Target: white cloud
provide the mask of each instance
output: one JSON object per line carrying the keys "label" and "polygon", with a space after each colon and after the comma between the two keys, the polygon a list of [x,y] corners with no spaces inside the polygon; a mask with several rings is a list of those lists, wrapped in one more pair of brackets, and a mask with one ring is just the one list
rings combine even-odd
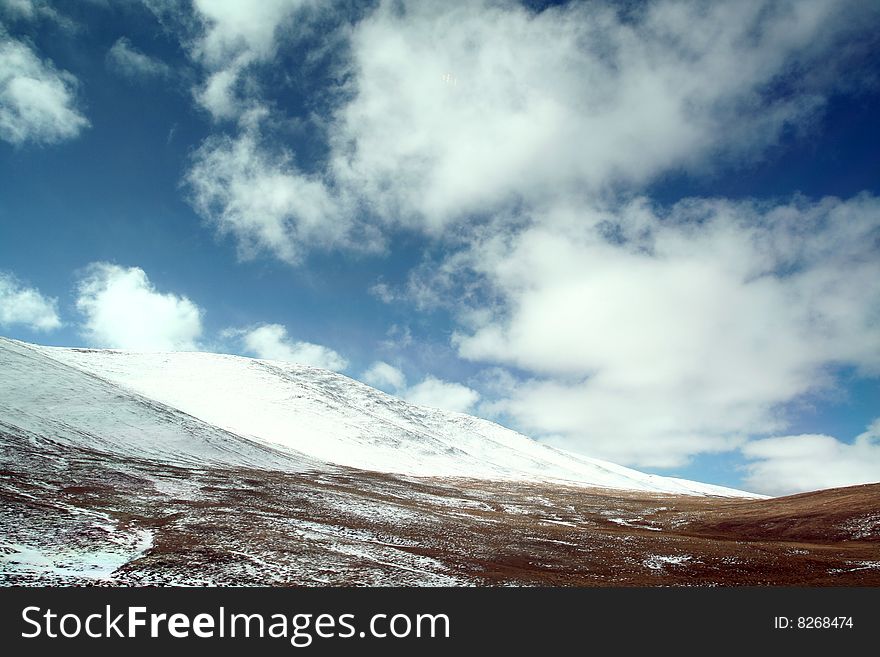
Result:
{"label": "white cloud", "polygon": [[196,99],[218,119],[235,118],[253,104],[240,94],[238,88],[252,65],[269,60],[274,56],[280,31],[299,10],[312,4],[311,0],[264,0],[254,3],[244,3],[231,0],[195,0],[194,8],[202,26],[201,35],[189,46],[192,57],[203,65],[207,73],[206,80],[196,92]]}
{"label": "white cloud", "polygon": [[[877,200],[871,197],[777,206],[695,199],[663,211],[645,201],[623,202],[665,173],[713,174],[712,167],[734,167],[759,156],[784,133],[810,130],[830,96],[859,85],[859,71],[848,71],[848,56],[871,42],[879,14],[869,3],[824,0],[695,2],[662,0],[624,9],[609,3],[570,3],[535,13],[513,2],[384,3],[350,30],[350,62],[336,76],[347,81],[326,95],[336,104],[320,124],[329,149],[317,172],[296,166],[296,155],[272,138],[281,109],[244,73],[274,57],[280,31],[291,25],[291,4],[273,4],[242,29],[222,17],[210,20],[197,52],[209,75],[201,98],[216,116],[240,119],[236,136],[210,138],[197,153],[187,180],[195,209],[221,231],[235,237],[245,258],[265,252],[295,264],[309,248],[383,249],[385,234],[403,226],[438,238],[438,251],[460,249],[427,264],[410,281],[409,296],[419,309],[444,303],[461,322],[455,345],[465,359],[518,368],[518,377],[492,406],[529,432],[568,447],[638,465],[674,467],[699,452],[733,449],[754,435],[767,435],[785,428],[784,404],[832,384],[834,367],[852,366],[865,376],[879,372]],[[371,292],[388,303],[402,296],[381,280]]]}
{"label": "white cloud", "polygon": [[57,310],[57,300],[43,295],[37,289],[26,287],[12,275],[0,272],[0,326],[7,327],[14,325],[23,325],[33,330],[42,331],[49,331],[60,327],[61,323]]}
{"label": "white cloud", "polygon": [[[365,214],[372,224],[369,244],[381,244],[380,233],[401,225],[446,238],[459,239],[461,226],[472,226],[474,213],[518,220],[514,208],[537,211],[563,198],[576,202],[648,182],[668,170],[703,173],[710,162],[736,162],[760,154],[786,130],[808,127],[840,85],[853,84],[853,73],[837,74],[848,64],[843,54],[869,41],[878,13],[866,3],[817,0],[782,3],[732,0],[710,4],[662,0],[631,10],[604,3],[572,3],[535,13],[515,2],[384,2],[348,32],[350,59],[336,77],[347,81],[327,95],[337,104],[321,122],[329,150],[322,171],[305,174],[283,160],[275,163],[267,147],[247,133],[231,141],[209,142],[195,161],[195,178],[202,178],[209,162],[231,171],[244,150],[248,159],[264,163],[242,178],[255,187],[282,185],[287,192],[284,210],[246,231],[233,230],[248,248],[257,232],[269,251],[285,261],[305,248],[354,247],[360,239],[328,240],[326,236],[362,232]],[[258,84],[241,84],[242,67],[272,59],[280,31],[303,3],[274,2],[240,24],[232,5],[199,4],[208,27],[195,52],[212,72],[201,92],[202,101],[218,116],[237,117],[276,106],[264,99]],[[238,214],[244,206],[236,196],[219,194],[196,208],[210,218]],[[323,225],[306,231],[287,229],[301,224],[299,203],[312,209],[317,201],[324,211],[313,220]]]}
{"label": "white cloud", "polygon": [[295,341],[290,339],[284,326],[277,324],[266,324],[240,333],[245,348],[248,352],[261,359],[285,361],[318,367],[335,371],[343,371],[348,365],[348,361],[337,352],[325,346],[303,341]]}
{"label": "white cloud", "polygon": [[85,316],[81,332],[94,346],[146,351],[196,350],[202,331],[202,310],[186,297],[157,291],[143,270],[137,267],[124,267],[107,263],[92,263],[78,286],[77,308]]}
{"label": "white cloud", "polygon": [[276,34],[280,26],[293,12],[310,3],[306,0],[265,0],[257,4],[250,5],[233,0],[195,0],[194,7],[203,24],[204,32],[194,47],[199,57],[209,65],[222,66],[244,51],[249,58],[266,58],[272,55],[276,46]]}
{"label": "white cloud", "polygon": [[272,0],[251,4],[220,0],[196,0],[192,6],[198,27],[196,37],[183,41],[191,59],[200,66],[205,77],[195,90],[196,101],[218,120],[238,120],[236,136],[216,135],[206,140],[196,153],[186,179],[193,207],[222,233],[232,235],[238,242],[240,258],[251,258],[264,251],[288,263],[298,263],[306,249],[337,247],[374,250],[383,246],[376,230],[360,227],[352,208],[346,207],[345,195],[324,182],[322,175],[306,175],[294,164],[294,154],[275,140],[263,138],[260,125],[268,120],[269,104],[262,97],[257,77],[259,67],[273,61],[280,42],[289,44],[296,35],[295,21],[315,4],[310,0]]}
{"label": "white cloud", "polygon": [[462,357],[478,362],[515,366],[527,374],[495,408],[513,418],[521,428],[572,449],[643,466],[676,466],[695,453],[732,449],[749,436],[777,432],[786,425],[781,405],[833,384],[833,367],[850,366],[866,377],[880,374],[880,259],[876,258],[880,229],[880,200],[866,194],[844,202],[836,199],[774,207],[709,200],[688,200],[659,215],[641,200],[613,211],[584,211],[515,233],[492,233],[438,267],[432,266],[421,286],[438,287],[437,298],[462,300],[466,307],[458,312],[462,328],[453,340]]}
{"label": "white cloud", "polygon": [[295,263],[301,259],[303,251],[311,247],[348,247],[354,249],[378,250],[383,245],[375,232],[361,224],[344,209],[345,199],[333,194],[319,178],[304,176],[296,167],[291,153],[283,151],[273,155],[255,130],[246,130],[235,138],[217,137],[207,140],[195,155],[193,166],[186,176],[192,203],[198,212],[214,224],[222,234],[230,234],[237,238],[241,257],[250,258],[265,251],[286,262]]}
{"label": "white cloud", "polygon": [[755,461],[747,466],[746,484],[750,489],[772,495],[782,495],[819,489],[880,482],[880,417],[850,444],[826,435],[800,435],[769,438],[752,442],[742,448],[744,456]]}
{"label": "white cloud", "polygon": [[444,381],[428,375],[422,382],[406,389],[402,396],[411,403],[438,408],[451,411],[466,413],[471,411],[480,398],[479,393],[468,387],[458,383]]}
{"label": "white cloud", "polygon": [[403,372],[399,369],[383,361],[374,362],[362,375],[361,379],[366,383],[372,386],[391,392],[395,392],[405,389],[406,385],[406,378]]}
{"label": "white cloud", "polygon": [[[379,347],[383,350],[394,353],[411,346],[415,341],[411,329],[408,325],[395,323],[390,325],[386,332],[386,338],[379,342]],[[406,300],[401,297],[402,302]]]}
{"label": "white cloud", "polygon": [[428,374],[420,383],[408,387],[405,374],[399,369],[383,361],[376,361],[361,375],[360,379],[370,385],[384,390],[412,403],[462,413],[472,412],[480,397],[478,392],[462,384],[439,379]]}
{"label": "white cloud", "polygon": [[[349,185],[374,203],[379,212],[436,232],[474,212],[498,211],[515,202],[539,205],[565,194],[598,193],[617,183],[643,183],[662,171],[705,163],[706,157],[724,152],[739,156],[772,145],[783,128],[812,118],[833,89],[813,86],[799,71],[818,68],[838,42],[848,38],[860,15],[857,6],[819,0],[795,3],[735,2],[656,2],[629,12],[599,3],[572,3],[535,14],[513,2],[386,3],[356,26],[352,38],[353,96],[337,110],[331,136],[330,171],[338,185]],[[762,89],[786,76],[792,93],[769,96]],[[456,77],[456,85],[448,84],[448,72]]]}
{"label": "white cloud", "polygon": [[376,297],[385,304],[390,304],[399,299],[396,294],[388,284],[382,281],[379,281],[373,285],[368,289],[369,293]]}
{"label": "white cloud", "polygon": [[170,68],[162,61],[147,55],[135,48],[127,37],[120,37],[108,51],[106,60],[109,68],[129,78],[139,78],[164,77],[170,74]]}
{"label": "white cloud", "polygon": [[37,7],[32,0],[0,0],[0,13],[13,18],[28,20],[33,20],[37,14]]}
{"label": "white cloud", "polygon": [[0,138],[17,146],[28,141],[49,144],[76,137],[89,123],[76,107],[75,94],[78,82],[72,74],[56,69],[50,60],[41,60],[29,45],[6,34],[0,25]]}
{"label": "white cloud", "polygon": [[11,21],[33,22],[42,19],[50,20],[60,27],[68,29],[75,29],[75,23],[60,14],[44,0],[0,0],[0,15]]}

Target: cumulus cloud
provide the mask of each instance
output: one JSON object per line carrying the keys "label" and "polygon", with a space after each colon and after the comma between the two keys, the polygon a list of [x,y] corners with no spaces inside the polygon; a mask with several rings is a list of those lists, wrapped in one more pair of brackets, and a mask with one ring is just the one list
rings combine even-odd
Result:
{"label": "cumulus cloud", "polygon": [[403,372],[399,369],[383,361],[374,362],[362,375],[361,379],[366,383],[370,385],[390,392],[394,392],[405,389],[406,385],[406,378]]}
{"label": "cumulus cloud", "polygon": [[[196,54],[209,74],[201,98],[216,116],[239,119],[234,135],[211,137],[196,153],[187,180],[194,208],[221,232],[234,236],[244,257],[265,253],[296,264],[310,248],[383,250],[388,233],[402,228],[435,237],[437,248],[402,291],[380,280],[371,292],[386,303],[408,298],[419,310],[444,304],[460,324],[453,343],[462,358],[516,372],[492,407],[526,431],[569,448],[644,466],[679,466],[695,453],[735,449],[751,437],[783,431],[786,403],[833,384],[835,367],[852,367],[867,377],[878,373],[878,200],[869,196],[773,204],[693,198],[666,209],[632,198],[663,174],[683,171],[697,176],[750,162],[787,134],[810,130],[830,97],[860,85],[858,61],[876,31],[879,11],[869,3],[823,0],[698,2],[663,0],[624,7],[610,3],[569,3],[539,11],[503,1],[437,3],[383,2],[347,32],[347,63],[337,71],[341,86],[327,93],[331,105],[320,127],[327,151],[305,172],[292,152],[272,138],[284,106],[242,75],[275,56],[279,33],[291,24],[293,3],[273,3],[245,29],[210,18]],[[421,393],[449,391],[427,379]],[[476,402],[459,389],[458,406]]]}
{"label": "cumulus cloud", "polygon": [[460,383],[445,381],[429,375],[416,385],[408,386],[405,374],[399,369],[383,361],[376,361],[359,377],[366,383],[396,395],[412,403],[462,413],[471,412],[481,397],[478,392]]}
{"label": "cumulus cloud", "polygon": [[[627,10],[610,3],[570,3],[536,13],[514,2],[383,2],[348,32],[347,60],[337,77],[345,82],[329,96],[336,99],[318,134],[325,134],[327,153],[320,172],[306,174],[286,166],[262,166],[254,175],[269,182],[284,177],[287,188],[307,187],[307,197],[345,198],[320,219],[334,232],[354,225],[367,213],[378,231],[404,226],[436,236],[457,238],[461,224],[472,225],[474,215],[503,214],[519,208],[540,209],[564,196],[575,200],[614,192],[626,186],[643,185],[668,170],[703,172],[708,162],[737,162],[761,153],[785,131],[810,125],[845,79],[852,84],[853,73],[838,75],[848,53],[869,42],[878,12],[865,3],[806,0],[802,2],[682,2],[661,0]],[[265,61],[275,52],[277,34],[298,3],[276,2],[241,27],[223,12],[204,19],[209,27],[196,52],[216,69],[203,87],[202,99],[219,117],[271,106],[251,84],[243,97],[232,92],[240,80],[239,51],[246,62]],[[290,249],[327,246],[323,231],[295,232],[269,229],[264,235],[275,255],[287,260]],[[208,148],[214,160],[236,160],[235,146]],[[212,217],[236,206],[236,198],[216,198]],[[243,137],[238,143],[264,161],[263,147]],[[351,240],[331,243],[345,248],[358,242]]]}
{"label": "cumulus cloud", "polygon": [[149,56],[134,47],[129,39],[121,36],[113,45],[107,53],[106,62],[110,69],[126,77],[135,79],[140,78],[148,78],[165,77],[170,74],[170,69],[165,63],[158,59]]}
{"label": "cumulus cloud", "polygon": [[[773,144],[782,128],[805,121],[821,108],[829,89],[814,87],[798,76],[800,70],[819,63],[836,41],[849,34],[854,11],[838,12],[835,3],[820,1],[795,3],[733,2],[712,3],[654,2],[633,13],[599,3],[572,3],[535,14],[515,3],[405,3],[402,12],[396,3],[384,3],[375,13],[357,25],[352,40],[355,94],[337,113],[331,140],[333,174],[376,201],[381,211],[436,231],[467,214],[503,209],[515,202],[539,205],[562,194],[598,193],[617,183],[643,183],[661,171],[705,163],[706,156],[724,153],[740,156]],[[790,95],[766,95],[762,90],[782,75],[792,78]]]}
{"label": "cumulus cloud", "polygon": [[84,317],[81,329],[84,335],[94,346],[146,351],[196,350],[202,331],[202,309],[186,297],[157,291],[144,271],[137,267],[124,267],[108,263],[92,263],[78,284],[76,306]]}
{"label": "cumulus cloud", "polygon": [[0,326],[5,327],[16,325],[22,325],[37,331],[49,331],[60,327],[61,323],[57,309],[57,300],[43,295],[37,289],[27,287],[10,274],[0,272]]}
{"label": "cumulus cloud", "polygon": [[480,399],[478,392],[462,384],[440,380],[432,376],[428,376],[423,381],[407,389],[403,394],[403,398],[412,403],[463,413],[469,412]]}
{"label": "cumulus cloud", "polygon": [[640,200],[612,211],[584,211],[515,233],[492,233],[426,273],[425,287],[438,287],[438,298],[464,300],[467,307],[459,313],[461,328],[453,340],[461,356],[477,362],[514,366],[527,374],[498,406],[526,430],[568,447],[644,466],[676,466],[693,453],[731,449],[749,435],[776,432],[786,425],[781,405],[833,383],[833,368],[848,365],[867,377],[880,374],[880,257],[880,200],[867,194],[845,201],[834,199],[777,206],[709,200],[686,200],[663,212]]}
{"label": "cumulus cloud", "polygon": [[335,351],[325,346],[303,341],[295,341],[290,338],[285,327],[278,324],[265,324],[239,333],[243,344],[248,353],[262,359],[284,361],[318,367],[335,371],[342,371],[348,367],[348,360]]}
{"label": "cumulus cloud", "polygon": [[[386,3],[356,27],[352,37],[354,94],[337,112],[331,138],[333,175],[361,190],[386,214],[407,216],[424,228],[439,230],[449,222],[473,213],[502,209],[515,202],[539,205],[562,194],[598,193],[618,183],[638,184],[665,170],[704,164],[707,156],[749,154],[775,142],[782,129],[811,119],[834,88],[804,73],[825,66],[833,49],[853,36],[859,20],[877,13],[861,5],[820,0],[794,3],[740,2],[652,2],[632,12],[604,3],[572,3],[534,13],[514,2]],[[784,80],[789,94],[770,94],[767,88]]]}
{"label": "cumulus cloud", "polygon": [[0,25],[0,138],[14,145],[20,145],[28,141],[45,144],[56,143],[76,136],[90,124],[76,107],[77,78],[68,72],[56,69],[50,60],[42,60],[31,46],[6,34]]}
{"label": "cumulus cloud", "polygon": [[851,443],[845,443],[831,436],[810,434],[769,438],[752,442],[742,448],[743,454],[754,461],[747,466],[746,484],[753,490],[773,495],[782,495],[819,489],[880,482],[880,417]]}

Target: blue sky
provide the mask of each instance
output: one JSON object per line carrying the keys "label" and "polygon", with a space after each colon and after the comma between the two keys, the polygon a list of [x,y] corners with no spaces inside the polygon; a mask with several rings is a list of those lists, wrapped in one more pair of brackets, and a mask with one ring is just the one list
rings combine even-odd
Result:
{"label": "blue sky", "polygon": [[479,414],[564,448],[653,471],[774,493],[880,480],[880,172],[878,8],[871,2],[650,2],[627,6],[603,3],[373,3],[142,1],[60,3],[0,0],[0,331],[7,336],[46,344],[145,349],[199,349],[302,361],[333,368],[413,401]]}

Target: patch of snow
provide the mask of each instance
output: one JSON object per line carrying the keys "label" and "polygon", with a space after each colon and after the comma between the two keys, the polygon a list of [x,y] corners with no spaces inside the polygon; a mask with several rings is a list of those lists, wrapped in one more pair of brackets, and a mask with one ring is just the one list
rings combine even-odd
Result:
{"label": "patch of snow", "polygon": [[829,574],[838,574],[846,572],[852,572],[862,570],[871,570],[876,569],[880,570],[880,561],[861,561],[859,562],[851,562],[854,567],[850,568],[838,568],[829,570]]}
{"label": "patch of snow", "polygon": [[623,526],[634,528],[643,529],[651,531],[662,531],[662,529],[657,527],[649,526],[651,525],[638,524],[619,517],[610,517],[606,519],[610,522]]}
{"label": "patch of snow", "polygon": [[[64,578],[83,578],[97,580],[109,580],[120,567],[144,554],[152,546],[153,534],[147,530],[138,530],[129,545],[120,545],[118,549],[92,550],[80,550],[60,548],[49,548],[14,543],[0,544],[0,571],[5,575],[31,574],[52,575]],[[113,543],[123,543],[118,538]]]}
{"label": "patch of snow", "polygon": [[576,523],[556,519],[546,518],[540,518],[541,522],[562,525],[562,526],[575,527],[577,526]]}
{"label": "patch of snow", "polygon": [[688,555],[651,555],[642,561],[643,566],[651,570],[662,570],[667,566],[679,566],[687,563],[692,560],[692,556]]}
{"label": "patch of snow", "polygon": [[871,538],[880,534],[880,513],[867,514],[867,515],[852,519],[843,525],[844,529],[851,534],[852,538],[856,540]]}

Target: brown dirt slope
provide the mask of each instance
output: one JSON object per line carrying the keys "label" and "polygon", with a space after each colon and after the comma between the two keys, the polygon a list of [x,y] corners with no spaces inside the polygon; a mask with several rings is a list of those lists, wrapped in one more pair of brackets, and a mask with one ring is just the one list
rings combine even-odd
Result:
{"label": "brown dirt slope", "polygon": [[646,494],[545,483],[411,478],[341,468],[295,473],[236,468],[186,468],[59,445],[43,438],[0,433],[0,584],[127,585],[172,585],[187,584],[309,586],[361,585],[738,586],[743,585],[880,586],[880,484],[753,501]]}

